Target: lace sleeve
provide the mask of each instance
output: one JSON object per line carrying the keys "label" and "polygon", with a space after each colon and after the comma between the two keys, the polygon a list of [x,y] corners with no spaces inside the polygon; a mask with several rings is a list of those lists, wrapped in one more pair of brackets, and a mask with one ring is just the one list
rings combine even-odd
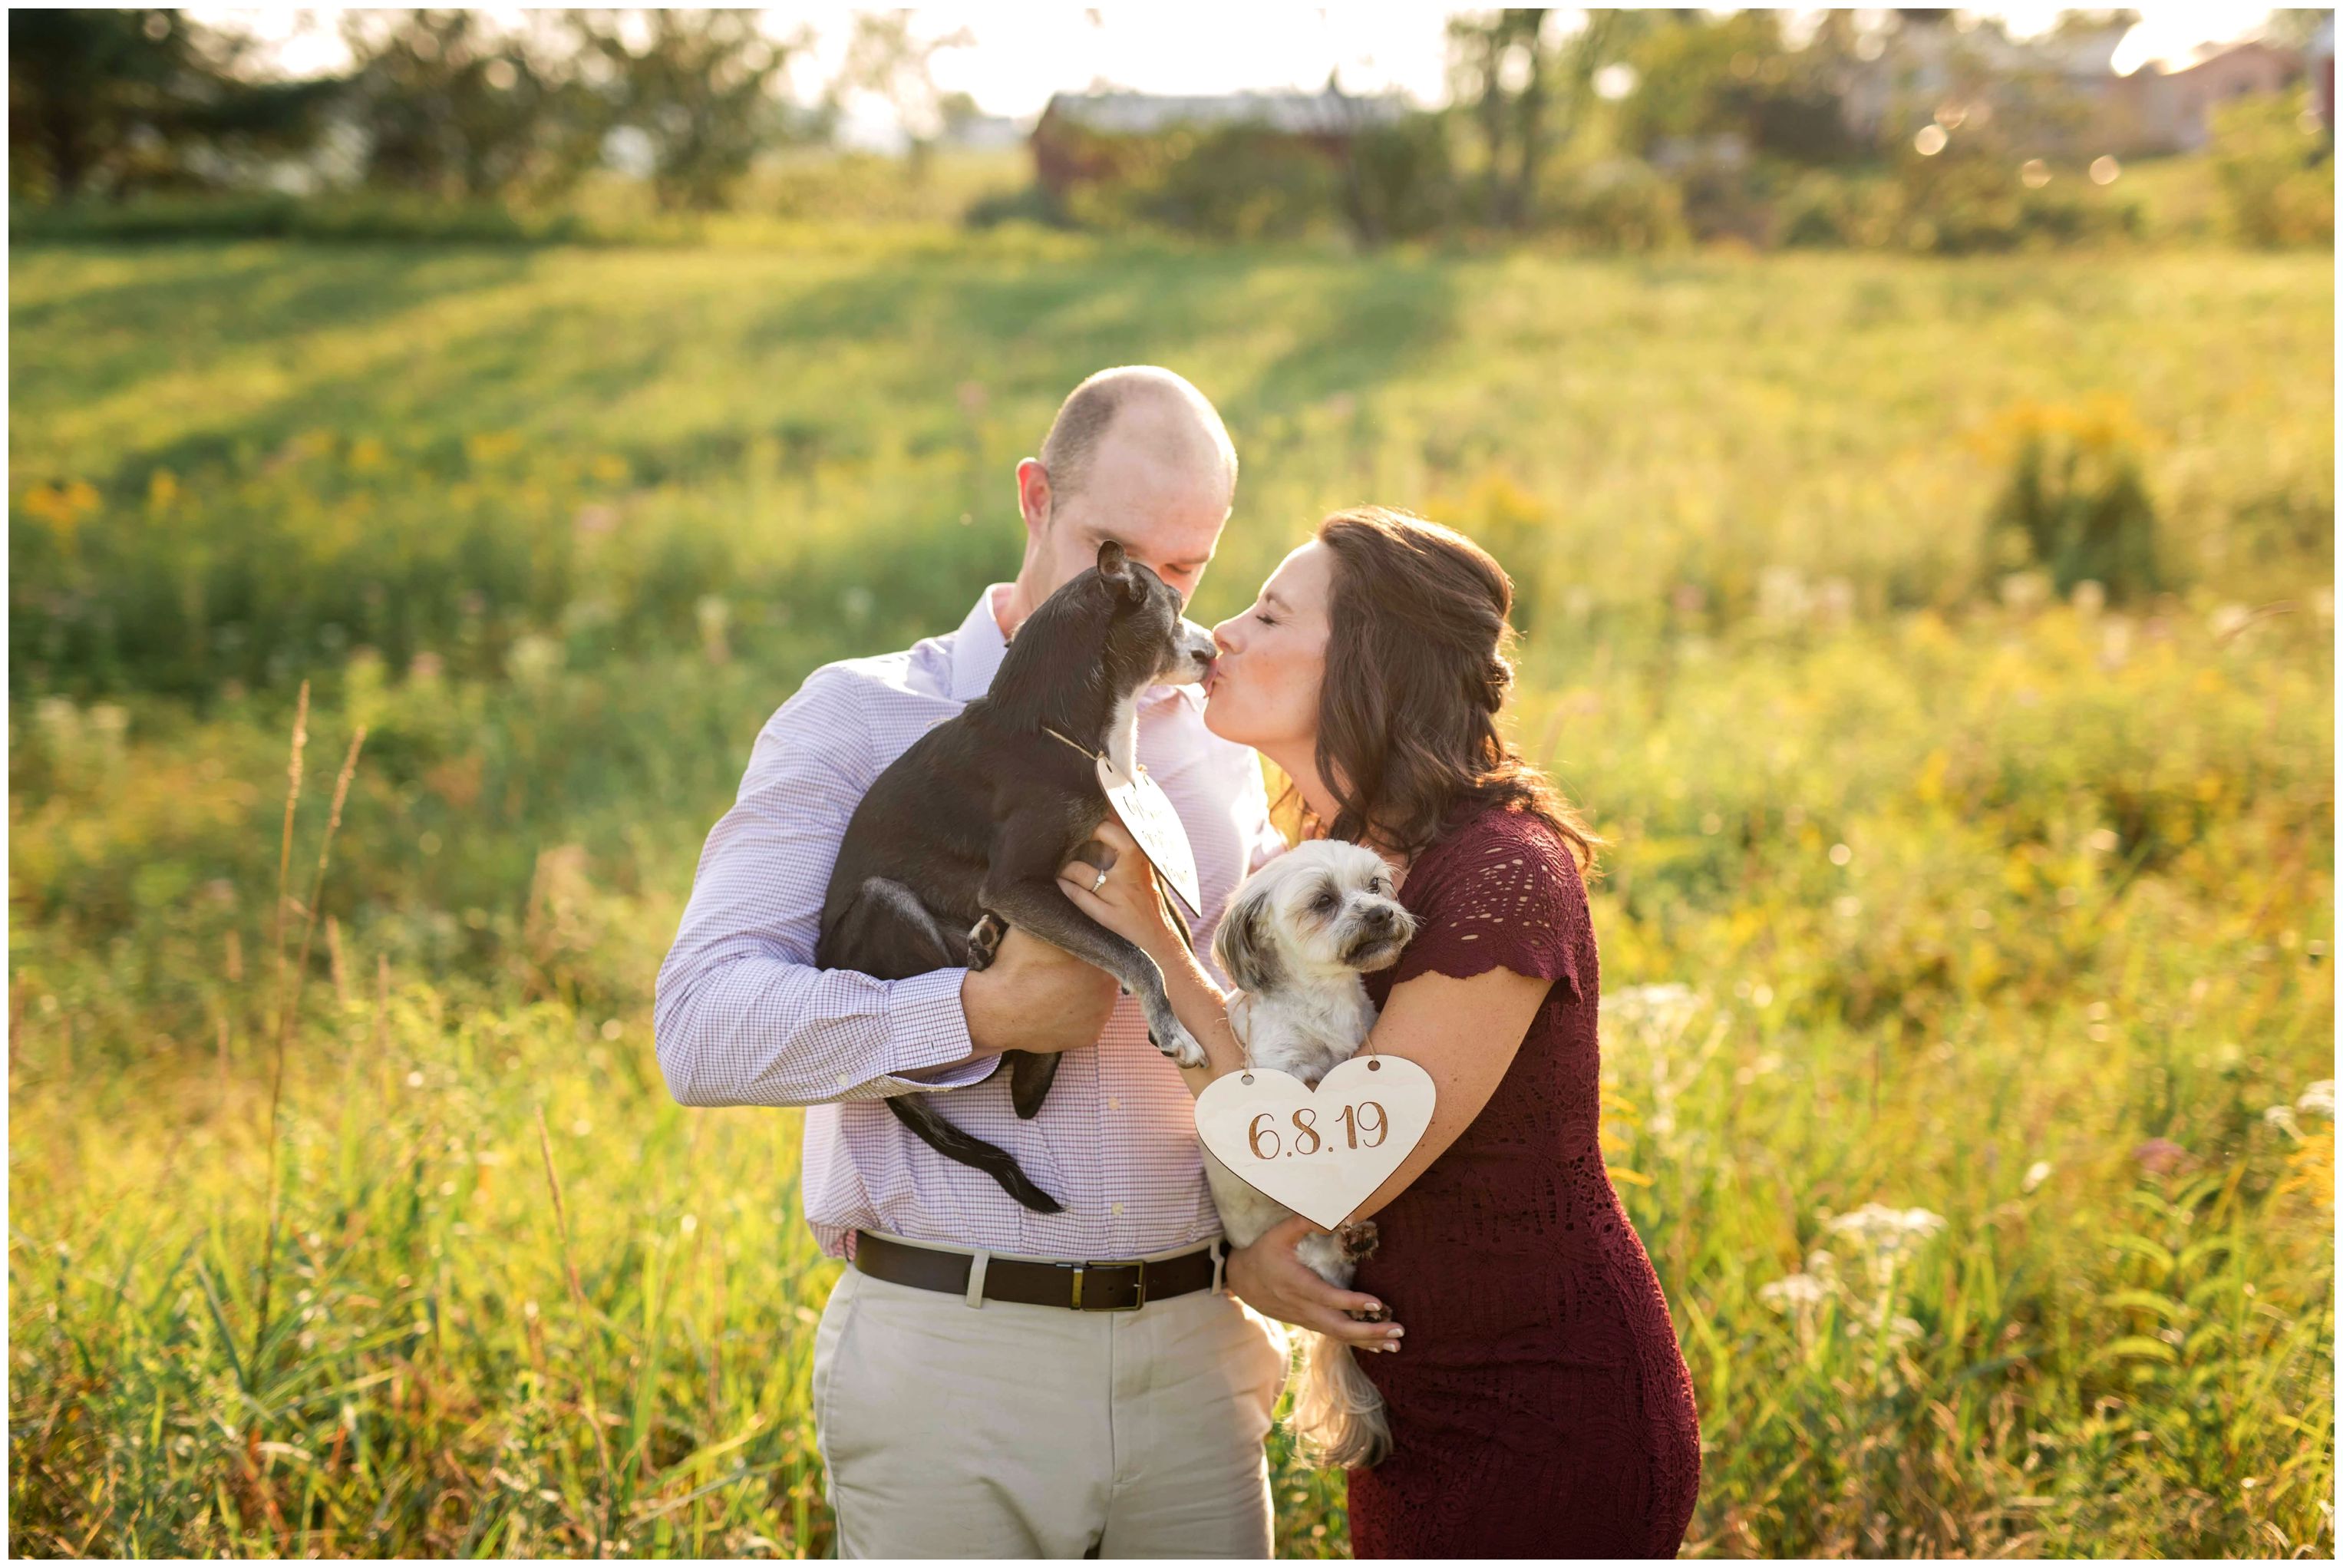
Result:
{"label": "lace sleeve", "polygon": [[1494,809],[1427,852],[1437,859],[1414,905],[1419,930],[1393,969],[1393,985],[1429,972],[1466,979],[1500,967],[1524,976],[1563,981],[1574,998],[1584,1000],[1580,977],[1582,959],[1593,943],[1586,896],[1578,866],[1566,842],[1543,819]]}

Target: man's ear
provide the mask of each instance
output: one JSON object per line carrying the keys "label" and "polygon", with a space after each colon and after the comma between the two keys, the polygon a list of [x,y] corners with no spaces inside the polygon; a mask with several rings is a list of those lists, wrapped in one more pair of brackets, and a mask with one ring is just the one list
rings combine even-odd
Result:
{"label": "man's ear", "polygon": [[1267,889],[1251,892],[1242,888],[1217,927],[1212,946],[1214,960],[1232,982],[1251,994],[1274,990],[1283,980],[1283,970],[1266,914]]}
{"label": "man's ear", "polygon": [[1016,473],[1021,511],[1031,536],[1036,538],[1048,527],[1051,517],[1053,496],[1049,472],[1036,458],[1027,457],[1019,463]]}

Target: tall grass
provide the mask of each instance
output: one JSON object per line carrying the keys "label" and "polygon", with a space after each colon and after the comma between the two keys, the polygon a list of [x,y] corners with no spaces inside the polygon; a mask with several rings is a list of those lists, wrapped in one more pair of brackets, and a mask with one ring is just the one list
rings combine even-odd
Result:
{"label": "tall grass", "polygon": [[[1340,268],[1301,256],[808,256],[788,269],[678,253],[488,259],[190,247],[40,254],[12,280],[18,340],[11,780],[10,1546],[21,1554],[824,1554],[831,1544],[808,1404],[811,1330],[834,1274],[799,1218],[797,1113],[674,1106],[648,1037],[650,980],[756,727],[815,660],[946,625],[1014,552],[1008,528],[957,522],[1084,360],[1190,356],[1216,371],[1246,465],[1244,507],[1207,594],[1231,603],[1320,504],[1372,494],[1457,518],[1518,568],[1529,635],[1513,730],[1613,840],[1593,895],[1605,968],[1606,1150],[1672,1305],[1704,1413],[1697,1554],[2325,1554],[2332,1553],[2332,545],[2302,520],[2332,490],[2325,382],[2272,374],[2276,342],[2331,319],[2324,275],[2286,260],[2181,257],[2098,274],[1856,261],[1606,269],[1523,256]],[[2014,396],[2081,400],[2120,372],[2143,427],[2143,472],[2192,586],[2130,608],[1966,587],[2001,474],[1963,440]],[[1282,1553],[1345,1550],[1342,1481],[1298,1467],[1282,1428],[1271,1439]],[[722,576],[673,578],[674,621],[570,619],[598,595],[650,604],[660,539],[699,537]],[[692,442],[798,419],[818,435],[769,471]],[[238,580],[236,616],[147,612]],[[359,472],[361,441],[451,460]],[[464,432],[512,427],[518,445],[472,451]],[[160,453],[181,487],[147,510]],[[418,292],[356,304],[410,270]],[[982,397],[952,380],[982,350]]]}
{"label": "tall grass", "polygon": [[1200,608],[1230,614],[1310,520],[1363,496],[1398,497],[1469,528],[1503,531],[1508,562],[1557,584],[1553,622],[1651,633],[1677,600],[1710,627],[1755,614],[1767,569],[1836,583],[1862,612],[1963,603],[1987,568],[1986,520],[2008,464],[1987,442],[2015,411],[2107,401],[2138,436],[2137,475],[2163,523],[2157,553],[2169,583],[2255,601],[2293,591],[2298,564],[2330,548],[2332,383],[2300,349],[2333,337],[2331,281],[2317,258],[2211,255],[1919,264],[1857,255],[1607,264],[1529,256],[1342,257],[1304,249],[1204,251],[1001,235],[954,246],[748,253],[186,245],[153,252],[31,247],[15,266],[10,658],[21,695],[163,692],[195,698],[327,678],[357,648],[479,676],[520,664],[597,664],[699,647],[714,618],[736,656],[772,668],[834,648],[890,646],[955,621],[1017,528],[1008,477],[1069,387],[1104,359],[1172,363],[1215,397],[1241,440],[1240,506]]}
{"label": "tall grass", "polygon": [[[1664,683],[1630,677],[1532,695],[1517,725],[1619,839],[1595,897],[1613,1006],[1604,1022],[1613,1163],[1667,1287],[1701,1396],[1708,1450],[1696,1547],[1723,1553],[2280,1552],[2323,1544],[2331,1473],[2331,1124],[2313,1108],[2267,1120],[2329,1070],[2331,689],[2318,628],[2277,618],[2220,644],[2203,623],[2176,619],[2110,662],[2110,625],[2057,612],[1836,632],[1692,662]],[[139,1008],[104,995],[104,968],[70,951],[20,955],[14,1274],[15,1539],[32,1551],[811,1552],[827,1547],[805,1401],[810,1325],[831,1275],[797,1221],[794,1113],[680,1111],[663,1094],[638,999],[615,1010],[403,967],[379,999],[317,991],[285,1082],[283,1234],[267,1245],[265,1038],[239,1027],[226,1081],[195,1050],[131,1033]],[[1875,1201],[1931,1209],[1948,1222],[1898,1267],[1886,1309],[1829,1219]],[[1282,1539],[1296,1553],[1340,1547],[1339,1487],[1286,1462],[1280,1483]],[[1763,1293],[1835,1247],[1844,1291],[1785,1315]],[[681,879],[601,962],[648,973]],[[248,1351],[270,1269],[294,1293]],[[171,766],[133,747],[125,774]]]}

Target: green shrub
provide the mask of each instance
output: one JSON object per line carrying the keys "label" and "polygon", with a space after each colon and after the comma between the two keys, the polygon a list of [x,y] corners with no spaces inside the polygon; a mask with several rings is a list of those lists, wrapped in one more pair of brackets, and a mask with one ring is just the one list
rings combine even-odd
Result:
{"label": "green shrub", "polygon": [[2049,572],[2056,591],[2064,596],[2084,580],[2096,580],[2114,601],[2136,600],[2170,585],[2157,558],[2157,516],[2142,480],[2137,427],[2121,406],[2101,402],[2077,408],[2024,405],[2004,417],[1998,432],[2009,449],[2009,474],[1988,518],[1987,563],[2001,570],[2036,565]]}
{"label": "green shrub", "polygon": [[1018,188],[980,197],[970,206],[963,219],[970,227],[986,228],[1008,223],[1021,222],[1051,226],[1066,226],[1069,221],[1065,206],[1054,194],[1038,181]]}
{"label": "green shrub", "polygon": [[2227,226],[2234,238],[2255,246],[2332,245],[2334,230],[2334,166],[2329,141],[2315,125],[2306,126],[2297,94],[2245,95],[2216,108],[2210,153],[2222,195]]}
{"label": "green shrub", "polygon": [[1137,221],[1204,237],[1237,241],[1292,237],[1331,226],[1341,208],[1341,175],[1330,158],[1289,135],[1255,124],[1234,124],[1201,130],[1183,128],[1169,133],[1120,188],[1101,189],[1093,217]]}
{"label": "green shrub", "polygon": [[1585,248],[1605,252],[1643,253],[1676,247],[1688,240],[1682,194],[1674,182],[1640,159],[1615,157],[1561,168],[1544,184],[1538,210],[1546,225]]}
{"label": "green shrub", "polygon": [[2054,169],[2049,184],[2029,188],[2021,176],[2025,161],[2003,137],[1972,129],[1954,132],[1940,152],[1929,156],[1907,146],[1896,162],[1895,174],[1899,241],[1910,250],[1947,255],[2006,252],[2039,246],[2089,243],[2139,233],[2143,221],[2137,203],[2110,190],[2087,185],[2081,168]]}
{"label": "green shrub", "polygon": [[1411,114],[1392,124],[1367,127],[1353,142],[1345,205],[1354,230],[1366,240],[1419,237],[1444,226],[1456,216],[1457,181],[1444,119],[1434,114]]}
{"label": "green shrub", "polygon": [[1819,169],[1803,173],[1782,196],[1776,213],[1778,243],[1786,246],[1881,248],[1892,243],[1896,234],[1900,201],[1893,186],[1877,178],[1855,177]]}

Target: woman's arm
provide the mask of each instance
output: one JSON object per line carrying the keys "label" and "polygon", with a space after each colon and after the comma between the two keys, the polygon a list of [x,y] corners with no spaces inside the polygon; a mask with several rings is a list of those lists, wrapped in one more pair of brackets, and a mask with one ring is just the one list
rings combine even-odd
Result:
{"label": "woman's arm", "polygon": [[1433,1116],[1424,1136],[1387,1180],[1347,1216],[1352,1222],[1374,1214],[1409,1187],[1477,1118],[1503,1078],[1554,982],[1497,968],[1466,979],[1430,971],[1395,985],[1364,1049],[1413,1061],[1432,1075],[1437,1094]]}

